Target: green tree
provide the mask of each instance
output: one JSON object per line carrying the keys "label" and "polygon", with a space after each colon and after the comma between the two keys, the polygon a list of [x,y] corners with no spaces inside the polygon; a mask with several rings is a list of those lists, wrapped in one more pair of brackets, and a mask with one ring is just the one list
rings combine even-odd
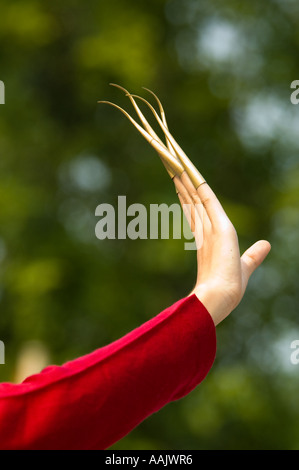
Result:
{"label": "green tree", "polygon": [[299,5],[295,0],[261,2],[257,0],[247,2],[208,0],[155,0],[151,1],[113,0],[108,2],[71,0],[44,2],[34,0],[1,3],[0,40],[1,79],[5,84],[6,103],[0,108],[0,300],[1,304],[0,337],[5,342],[6,364],[0,367],[0,381],[14,380],[17,360],[24,344],[36,339],[48,350],[50,362],[58,364],[111,342],[190,292],[195,278],[195,253],[184,251],[183,240],[98,240],[95,236],[95,209],[102,201],[116,205],[118,195],[126,195],[128,203],[139,202],[145,205],[176,202],[176,195],[168,176],[156,155],[119,112],[96,102],[106,98],[130,110],[128,99],[118,90],[108,87],[109,82],[119,83],[133,92],[146,96],[142,86],[153,89],[163,102],[171,130],[178,141],[217,193],[238,231],[242,250],[258,238],[268,238],[272,245],[272,254],[251,280],[247,294],[239,307],[217,330],[218,350],[214,367],[202,385],[183,400],[171,404],[147,420],[113,448],[132,449],[298,449],[298,366],[290,364],[290,342],[298,337],[298,172],[298,142],[299,108],[290,103],[290,82],[299,78],[298,47]]}

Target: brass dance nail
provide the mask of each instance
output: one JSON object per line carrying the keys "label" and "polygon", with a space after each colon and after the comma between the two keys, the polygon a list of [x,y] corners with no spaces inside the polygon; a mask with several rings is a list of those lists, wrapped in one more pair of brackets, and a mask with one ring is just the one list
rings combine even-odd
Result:
{"label": "brass dance nail", "polygon": [[[149,134],[158,142],[162,144],[163,144],[161,140],[150,125],[144,116],[133,97],[129,92],[128,90],[121,86],[113,83],[110,83],[110,85],[120,89],[121,90],[128,96],[136,111],[143,125]],[[171,179],[175,176],[175,172],[174,174],[171,169],[164,159],[162,159],[162,161]]]}
{"label": "brass dance nail", "polygon": [[108,104],[120,110],[130,121],[135,127],[157,152],[165,165],[172,172],[173,176],[176,175],[180,176],[184,172],[184,168],[181,164],[169,151],[161,141],[154,138],[145,130],[131,117],[129,113],[119,106],[111,102],[107,101],[98,101],[98,103],[103,103]]}
{"label": "brass dance nail", "polygon": [[196,189],[206,180],[203,177],[181,148],[177,143],[169,131],[160,118],[156,111],[153,107],[148,101],[143,98],[139,96],[134,94],[133,97],[141,100],[146,103],[146,105],[150,108],[166,137],[169,141],[179,159],[184,167]]}

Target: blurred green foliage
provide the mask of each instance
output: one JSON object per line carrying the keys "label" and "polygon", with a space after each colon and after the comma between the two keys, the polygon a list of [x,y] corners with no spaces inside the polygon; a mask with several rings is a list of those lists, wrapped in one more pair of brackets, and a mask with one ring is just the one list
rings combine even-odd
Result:
{"label": "blurred green foliage", "polygon": [[6,347],[6,364],[0,367],[0,381],[13,381],[17,356],[26,342],[38,339],[49,351],[52,363],[59,364],[113,341],[188,293],[194,284],[196,267],[194,252],[184,250],[183,240],[98,240],[95,235],[95,208],[103,202],[116,204],[118,195],[126,195],[128,205],[137,201],[143,204],[176,202],[175,191],[157,155],[117,110],[96,103],[101,99],[111,100],[129,109],[127,98],[107,84],[114,81],[145,97],[142,86],[153,89],[164,104],[170,129],[178,141],[215,190],[237,229],[242,251],[258,239],[265,238],[272,243],[272,251],[266,262],[253,276],[244,300],[229,318],[217,328],[218,348],[216,361],[204,383],[184,399],[169,405],[148,419],[112,448],[123,449],[299,449],[298,407],[299,367],[290,363],[290,343],[299,336],[298,314],[299,306],[298,274],[299,258],[298,206],[299,190],[299,108],[290,103],[290,83],[299,77],[299,4],[294,0],[249,1],[189,0],[143,0],[77,1],[2,0],[0,22],[0,79],[4,81],[6,104],[0,107],[0,301],[1,305],[0,336]]}

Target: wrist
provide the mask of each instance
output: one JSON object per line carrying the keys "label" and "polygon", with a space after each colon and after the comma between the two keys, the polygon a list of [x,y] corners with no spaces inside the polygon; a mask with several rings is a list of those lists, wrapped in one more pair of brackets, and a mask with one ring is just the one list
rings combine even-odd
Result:
{"label": "wrist", "polygon": [[199,300],[205,307],[209,313],[212,318],[215,325],[216,326],[228,316],[234,308],[231,302],[225,296],[221,294],[220,290],[215,286],[214,287],[201,284],[201,285],[195,287],[189,295],[195,294]]}

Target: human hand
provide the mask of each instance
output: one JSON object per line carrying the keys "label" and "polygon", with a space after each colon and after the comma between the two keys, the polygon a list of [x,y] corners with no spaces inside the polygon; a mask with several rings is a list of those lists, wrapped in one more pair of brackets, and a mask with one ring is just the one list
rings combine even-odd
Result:
{"label": "human hand", "polygon": [[235,229],[213,191],[205,181],[196,190],[186,171],[179,176],[173,178],[181,204],[190,207],[190,220],[191,228],[198,243],[197,256],[197,262],[198,266],[196,284],[190,295],[194,293],[207,309],[216,325],[229,315],[234,308],[239,304],[245,292],[250,276],[263,261],[271,249],[269,241],[260,240],[253,245],[240,257],[238,237]]}
{"label": "human hand", "polygon": [[[143,127],[138,124],[126,111],[113,103],[105,102],[121,110],[135,127],[158,153],[177,189],[178,195],[182,206],[189,205],[191,230],[195,233],[195,240],[199,241],[197,252],[198,272],[195,286],[190,295],[194,293],[205,306],[212,317],[215,325],[221,322],[240,302],[245,292],[250,276],[266,257],[271,248],[270,243],[263,240],[257,242],[253,245],[240,257],[238,239],[236,231],[217,198],[200,173],[177,143],[168,129],[164,110],[159,99],[152,91],[148,90],[155,98],[158,104],[160,112],[160,118],[152,105],[139,96],[130,94],[127,90],[118,85],[114,85],[124,91],[133,105],[141,121]],[[166,146],[160,139],[148,122],[137,105],[134,98],[141,99],[151,110],[166,138]],[[198,224],[198,219],[195,215],[196,213],[202,222]]]}

